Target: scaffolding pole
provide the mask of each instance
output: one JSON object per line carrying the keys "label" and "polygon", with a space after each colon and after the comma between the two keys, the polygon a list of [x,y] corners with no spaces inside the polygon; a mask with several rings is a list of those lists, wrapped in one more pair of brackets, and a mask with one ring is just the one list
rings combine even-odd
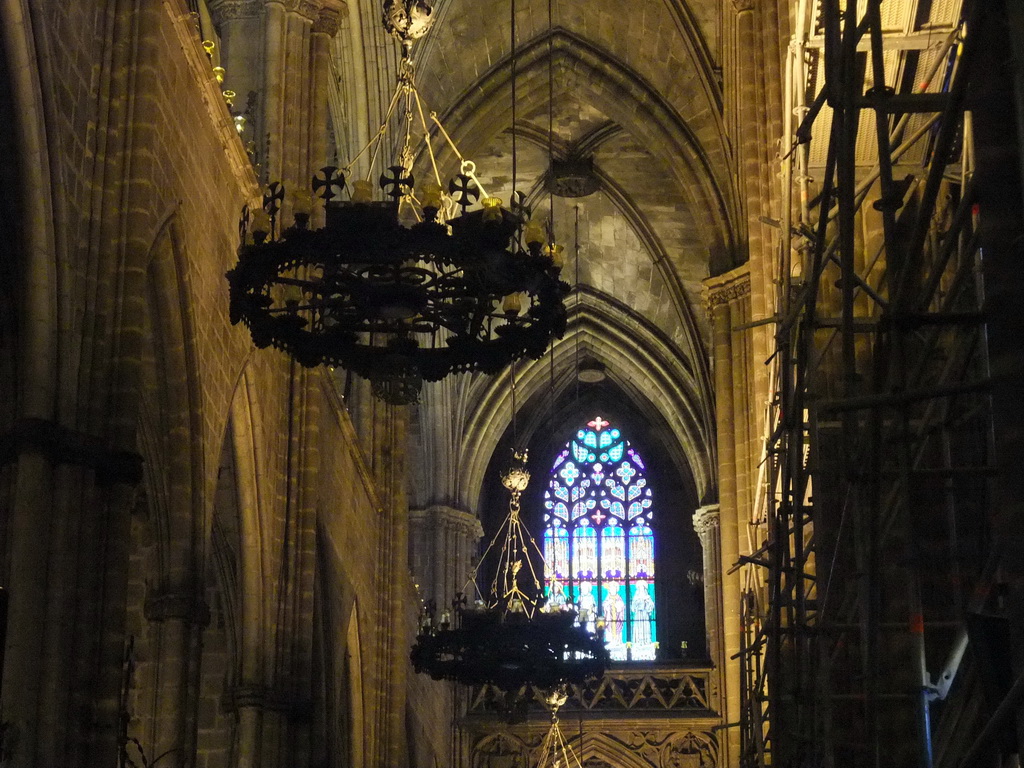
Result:
{"label": "scaffolding pole", "polygon": [[[780,278],[772,368],[775,394],[768,417],[756,506],[751,512],[749,550],[736,566],[745,569],[741,661],[744,688],[741,765],[748,766],[936,766],[933,708],[947,697],[963,661],[969,614],[982,606],[991,560],[985,526],[994,458],[976,207],[971,180],[973,157],[970,119],[965,119],[965,95],[974,72],[973,19],[953,19],[944,31],[912,2],[913,44],[896,41],[880,0],[798,2],[785,73],[786,114],[781,165]],[[807,148],[813,135],[829,136],[817,181],[812,189]],[[872,224],[881,232],[873,256],[867,241]],[[923,28],[938,40],[931,48],[920,42]],[[919,166],[907,168],[906,154],[919,156]],[[807,91],[824,71],[820,93]],[[873,162],[863,160],[868,143],[873,146]],[[982,4],[972,3],[966,9],[976,17]]]}

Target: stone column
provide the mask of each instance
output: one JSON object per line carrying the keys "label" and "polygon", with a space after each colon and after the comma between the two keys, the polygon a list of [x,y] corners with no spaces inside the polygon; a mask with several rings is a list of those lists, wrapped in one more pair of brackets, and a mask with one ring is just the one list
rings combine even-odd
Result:
{"label": "stone column", "polygon": [[308,712],[311,705],[312,676],[316,519],[321,501],[319,489],[321,402],[323,391],[320,380],[322,372],[304,368],[290,360],[289,367],[289,446],[283,480],[286,493],[283,523],[280,529],[282,566],[277,591],[275,648],[273,652],[273,672],[268,681],[268,690],[262,718],[261,749],[265,766],[303,765],[308,762],[310,749]]}
{"label": "stone column", "polygon": [[263,55],[263,0],[208,0],[209,9],[220,35],[219,61],[225,71],[223,88],[235,90],[234,111],[245,116],[247,122],[242,138],[244,143],[253,142],[255,163],[265,163],[266,141],[266,130],[261,107],[265,96],[263,72],[261,62]]}
{"label": "stone column", "polygon": [[[8,512],[8,537],[11,542],[10,574],[6,584],[10,596],[7,620],[6,649],[2,688],[5,693],[0,713],[11,734],[16,734],[21,742],[10,763],[17,768],[30,766],[35,752],[39,713],[41,665],[41,649],[46,628],[47,585],[45,579],[49,550],[45,543],[50,532],[50,522],[43,512],[50,507],[53,475],[47,458],[39,453],[25,452],[18,459],[11,506]],[[11,695],[17,689],[18,696]]]}
{"label": "stone column", "polygon": [[423,509],[410,511],[410,558],[413,572],[423,598],[435,600],[439,611],[444,610],[456,593],[463,591],[472,571],[472,559],[483,531],[480,521],[473,513],[443,505],[436,505]]}
{"label": "stone column", "polygon": [[311,34],[311,112],[309,128],[309,149],[307,175],[311,176],[327,162],[328,112],[330,65],[330,49],[331,39],[337,33],[340,22],[340,16],[335,10],[323,9],[313,23]]}
{"label": "stone column", "polygon": [[[312,173],[323,165],[326,158],[330,38],[337,32],[342,6],[331,0],[210,0],[211,13],[221,33],[221,62],[225,69],[225,86],[236,91],[235,111],[245,114],[248,122],[244,138],[254,140],[262,182],[282,182],[288,192],[310,187]],[[290,197],[286,197],[283,221],[290,222]]]}
{"label": "stone column", "polygon": [[[777,178],[779,163],[777,145],[782,133],[782,89],[780,49],[786,51],[779,43],[789,22],[779,17],[777,3],[765,3],[752,0],[732,0],[726,14],[730,43],[724,76],[731,88],[726,94],[726,112],[736,118],[729,122],[736,154],[737,183],[745,215],[741,225],[747,253],[748,294],[753,321],[768,318],[775,314],[777,285],[776,264],[780,245],[778,231],[765,221],[781,218],[780,207],[784,204]],[[769,366],[763,364],[769,357],[774,346],[772,325],[759,325],[750,329],[748,343],[754,362],[749,372],[749,380],[759,393],[766,395],[771,387]],[[750,425],[756,425],[756,434],[763,428],[764,408],[756,407],[749,415]]]}
{"label": "stone column", "polygon": [[154,645],[158,650],[155,674],[158,685],[155,694],[157,740],[153,746],[153,755],[167,755],[164,759],[171,767],[191,765],[195,759],[196,739],[196,708],[202,632],[210,620],[209,608],[201,598],[197,596],[198,591],[184,587],[153,593],[147,597],[144,608],[145,619],[155,624],[158,638]]}
{"label": "stone column", "polygon": [[236,763],[238,768],[257,768],[260,762],[259,757],[260,734],[262,730],[262,721],[261,696],[250,687],[240,687],[234,691],[233,696],[237,715],[236,740]]}
{"label": "stone column", "polygon": [[[57,764],[90,764],[116,753],[127,575],[126,535],[135,485],[141,475],[141,462],[132,454],[98,448],[99,440],[41,419],[20,419],[4,437],[15,456],[10,476],[7,528],[3,533],[10,556],[5,586],[9,598],[0,719],[7,724],[5,747],[10,768]],[[73,755],[68,753],[66,744],[76,744]],[[88,717],[78,716],[88,706]]]}
{"label": "stone column", "polygon": [[308,764],[308,755],[296,753],[296,745],[301,749],[304,745],[302,735],[296,738],[294,721],[308,719],[311,702],[298,685],[273,686],[239,685],[232,690],[231,697],[238,718],[235,765],[239,768],[272,768]]}
{"label": "stone column", "polygon": [[698,508],[693,515],[693,526],[699,537],[703,552],[703,565],[706,631],[709,655],[718,669],[722,669],[726,663],[722,650],[722,574],[720,512],[720,504],[710,504]]}
{"label": "stone column", "polygon": [[[716,403],[719,491],[721,632],[719,652],[722,660],[719,673],[723,703],[722,714],[726,723],[739,723],[742,709],[740,661],[731,659],[741,650],[742,628],[741,620],[742,584],[739,571],[730,572],[740,555],[740,534],[750,518],[747,470],[749,445],[747,414],[753,406],[750,400],[744,350],[750,343],[735,327],[744,321],[743,313],[749,314],[750,279],[746,267],[740,267],[722,276],[705,280],[706,299],[713,326],[714,372]],[[721,766],[738,766],[740,754],[740,729],[735,725],[726,729],[721,738]]]}

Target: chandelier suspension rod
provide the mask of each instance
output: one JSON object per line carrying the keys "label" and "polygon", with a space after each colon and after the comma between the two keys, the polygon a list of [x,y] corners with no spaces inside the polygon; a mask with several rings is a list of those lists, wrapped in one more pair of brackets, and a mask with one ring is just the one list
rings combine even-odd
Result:
{"label": "chandelier suspension rod", "polygon": [[444,137],[451,150],[458,160],[463,164],[467,162],[437,116],[436,112],[432,111],[430,114],[431,119],[437,126],[440,132]]}
{"label": "chandelier suspension rod", "polygon": [[395,89],[383,122],[377,132],[347,165],[343,169],[346,175],[350,173],[355,163],[372,145],[373,148],[367,178],[372,177],[374,168],[389,124],[399,101],[403,88],[401,79]]}
{"label": "chandelier suspension rod", "polygon": [[437,126],[456,158],[460,160],[461,166],[461,172],[473,180],[477,187],[482,198],[487,198],[489,195],[478,178],[475,173],[476,165],[473,161],[465,159],[437,116],[436,112],[430,112],[431,119]]}
{"label": "chandelier suspension rod", "polygon": [[[476,577],[482,564],[501,536],[503,531],[507,525],[511,525],[511,518],[506,518],[479,558],[477,559],[477,563],[467,581],[466,585],[472,584],[476,595],[482,600],[483,596],[479,589]],[[507,534],[502,545],[503,552],[507,546]],[[492,591],[497,578],[497,575],[492,583]],[[501,560],[501,556],[499,556],[499,563]],[[464,592],[468,591],[464,588]]]}
{"label": "chandelier suspension rod", "polygon": [[411,167],[411,159],[410,155],[411,151],[412,137],[413,112],[412,107],[414,94],[416,93],[415,89],[408,86],[405,90],[405,139],[403,149],[403,160],[408,160]]}
{"label": "chandelier suspension rod", "polygon": [[436,158],[431,142],[430,131],[423,110],[422,102],[417,91],[413,91],[421,126],[424,132],[424,141],[436,183],[441,187],[442,181],[437,165]]}
{"label": "chandelier suspension rod", "polygon": [[518,450],[517,412],[516,393],[516,383],[515,379],[516,367],[515,360],[510,364],[509,372],[512,434],[513,438],[513,450]]}

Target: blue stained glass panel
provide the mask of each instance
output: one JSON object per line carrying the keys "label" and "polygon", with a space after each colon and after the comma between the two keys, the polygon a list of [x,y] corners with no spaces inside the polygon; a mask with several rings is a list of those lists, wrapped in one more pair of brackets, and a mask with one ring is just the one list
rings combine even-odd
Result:
{"label": "blue stained glass panel", "polygon": [[577,486],[570,489],[571,499],[574,503],[584,496],[586,492],[586,488],[581,486]]}
{"label": "blue stained glass panel", "polygon": [[591,498],[579,502],[573,506],[573,512],[572,516],[573,520],[580,518],[587,514],[596,507],[597,501]]}
{"label": "blue stained glass panel", "polygon": [[575,442],[572,445],[573,456],[575,460],[582,463],[586,462],[589,452],[587,448]]}
{"label": "blue stained glass panel", "polygon": [[629,566],[630,573],[638,577],[652,578],[654,574],[654,560],[653,533],[650,527],[643,523],[631,527],[628,534]]}
{"label": "blue stained glass panel", "polygon": [[549,568],[548,580],[556,579],[560,580],[569,577],[569,555],[568,532],[563,526],[553,525],[547,528],[544,534],[544,553],[545,561]]}
{"label": "blue stained glass panel", "polygon": [[605,637],[610,653],[615,657],[626,658],[627,628],[628,624],[624,583],[616,581],[602,583],[602,614],[605,620]]}
{"label": "blue stained glass panel", "polygon": [[628,518],[631,520],[642,514],[645,510],[651,506],[651,500],[646,498],[639,500],[629,504],[629,509]]}
{"label": "blue stained glass panel", "polygon": [[632,449],[628,449],[627,453],[632,460],[643,470],[646,469],[645,465],[638,454]]}
{"label": "blue stained glass panel", "polygon": [[576,602],[581,616],[585,616],[587,620],[586,625],[590,631],[594,631],[595,627],[595,622],[598,615],[598,606],[596,590],[596,584],[591,581],[582,581],[578,583],[578,588],[576,596]]}
{"label": "blue stained glass panel", "polygon": [[578,526],[572,532],[572,552],[574,576],[578,578],[594,578],[598,571],[597,560],[597,539],[596,532],[584,517]]}
{"label": "blue stained glass panel", "polygon": [[623,578],[626,574],[625,531],[618,525],[609,525],[602,530],[600,543],[601,551],[601,568],[604,578]]}
{"label": "blue stained glass panel", "polygon": [[615,473],[622,481],[622,482],[627,484],[631,482],[632,478],[636,475],[637,471],[628,461],[623,461],[616,470]]}
{"label": "blue stained glass panel", "polygon": [[631,585],[630,605],[631,625],[631,658],[639,660],[653,660],[656,656],[657,644],[655,613],[654,586],[645,581],[638,581]]}
{"label": "blue stained glass panel", "polygon": [[547,599],[548,605],[553,606],[562,606],[574,603],[569,594],[569,590],[567,590],[564,583],[552,578],[546,581],[544,589],[544,594]]}
{"label": "blue stained glass panel", "polygon": [[628,500],[631,501],[640,496],[647,482],[643,479],[641,479],[629,487],[628,494]]}

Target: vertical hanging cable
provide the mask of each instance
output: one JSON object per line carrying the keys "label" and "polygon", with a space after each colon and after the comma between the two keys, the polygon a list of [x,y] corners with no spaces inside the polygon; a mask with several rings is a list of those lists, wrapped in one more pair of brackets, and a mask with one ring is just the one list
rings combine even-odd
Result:
{"label": "vertical hanging cable", "polygon": [[511,0],[510,49],[511,88],[512,108],[512,144],[511,148],[512,160],[512,202],[515,201],[515,196],[517,185],[517,132],[516,128],[517,114],[517,66],[516,43],[517,32],[516,23],[516,0]]}
{"label": "vertical hanging cable", "polygon": [[[516,44],[516,0],[510,0],[510,61],[512,112],[512,140],[511,144],[512,162],[512,187],[510,203],[514,205],[516,201],[517,176],[517,142],[516,131],[517,109],[517,90],[516,83],[517,67]],[[515,374],[516,370],[515,359],[510,366],[511,415],[513,439],[513,450],[518,450],[516,390]]]}
{"label": "vertical hanging cable", "polygon": [[576,377],[575,386],[577,407],[579,402],[580,393],[579,380],[579,369],[580,337],[582,322],[582,296],[580,282],[580,272],[579,217],[579,204],[577,203],[574,208],[574,285],[576,294],[577,326],[575,334],[575,348],[574,352]]}
{"label": "vertical hanging cable", "polygon": [[[555,242],[554,219],[553,136],[553,16],[552,8],[554,0],[548,0],[547,4],[548,40],[548,157],[549,165],[548,169],[549,213],[549,245],[554,246]],[[555,394],[554,371],[554,338],[549,345],[549,409],[548,420],[549,424],[553,423],[553,411]]]}
{"label": "vertical hanging cable", "polygon": [[549,166],[548,170],[549,214],[549,223],[550,243],[553,247],[555,242],[554,209],[554,167],[553,109],[554,111],[553,91],[553,0],[548,0],[547,7],[548,19],[548,154]]}
{"label": "vertical hanging cable", "polygon": [[[582,756],[584,754],[583,750],[584,746],[583,741],[584,740],[582,707],[581,706],[578,717],[578,739],[579,737],[578,755]],[[580,695],[579,700],[582,705],[582,695]]]}
{"label": "vertical hanging cable", "polygon": [[549,385],[548,408],[548,423],[553,424],[554,411],[555,387],[554,349],[554,344],[553,340],[549,346]]}
{"label": "vertical hanging cable", "polygon": [[516,363],[513,359],[509,369],[511,404],[511,418],[513,442],[513,450],[518,450],[517,417],[516,392]]}

